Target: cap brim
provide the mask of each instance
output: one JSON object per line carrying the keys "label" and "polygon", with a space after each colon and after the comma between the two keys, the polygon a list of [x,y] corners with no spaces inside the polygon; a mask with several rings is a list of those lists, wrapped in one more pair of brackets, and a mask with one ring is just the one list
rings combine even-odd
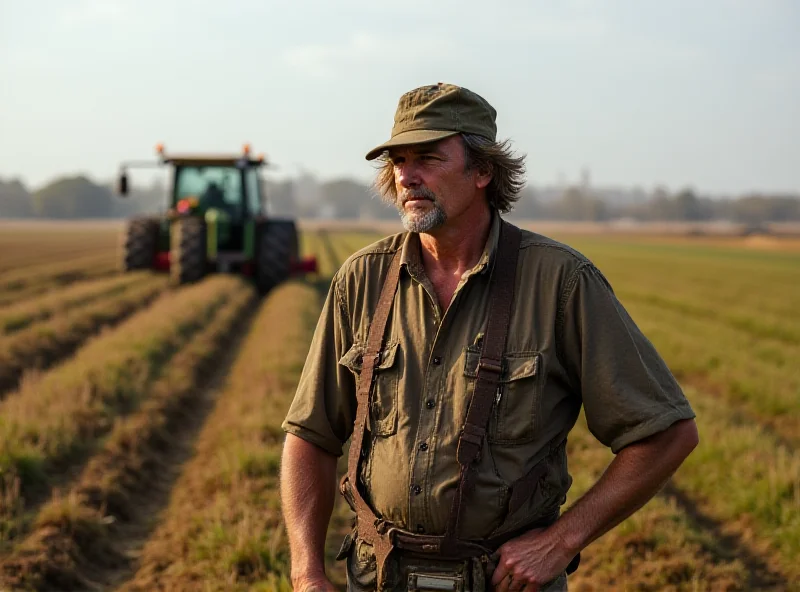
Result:
{"label": "cap brim", "polygon": [[394,147],[428,143],[437,141],[457,134],[460,132],[449,130],[411,130],[399,133],[388,141],[367,153],[366,160],[372,160],[378,157],[385,151]]}

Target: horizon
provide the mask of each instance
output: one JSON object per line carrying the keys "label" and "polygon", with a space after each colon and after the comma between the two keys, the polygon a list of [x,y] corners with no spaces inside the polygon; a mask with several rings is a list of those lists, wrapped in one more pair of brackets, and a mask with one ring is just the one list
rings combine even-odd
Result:
{"label": "horizon", "polygon": [[264,176],[276,182],[307,170],[321,182],[343,178],[370,183],[373,169],[363,158],[367,150],[388,138],[398,97],[413,87],[443,81],[462,85],[484,96],[498,110],[498,135],[528,157],[528,184],[537,188],[579,184],[583,169],[589,169],[593,187],[692,189],[699,195],[735,197],[752,193],[793,194],[800,192],[800,76],[800,5],[789,0],[769,0],[758,4],[718,0],[697,6],[684,0],[664,6],[655,2],[571,0],[555,6],[507,0],[496,3],[489,14],[474,2],[411,0],[404,11],[359,0],[337,7],[321,1],[276,5],[248,0],[225,6],[208,1],[80,0],[67,7],[56,0],[33,0],[0,7],[0,131],[0,179],[20,179],[31,191],[64,176],[84,175],[98,184],[114,179],[121,161],[152,158],[158,141],[178,152],[238,152],[246,142],[277,165]]}

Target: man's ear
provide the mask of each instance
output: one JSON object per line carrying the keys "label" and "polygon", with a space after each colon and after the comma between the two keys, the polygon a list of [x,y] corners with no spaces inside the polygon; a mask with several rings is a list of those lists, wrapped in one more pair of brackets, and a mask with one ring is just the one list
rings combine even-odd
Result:
{"label": "man's ear", "polygon": [[475,181],[477,189],[483,189],[487,187],[490,183],[492,179],[492,173],[491,169],[487,167],[488,168],[480,168],[475,171]]}

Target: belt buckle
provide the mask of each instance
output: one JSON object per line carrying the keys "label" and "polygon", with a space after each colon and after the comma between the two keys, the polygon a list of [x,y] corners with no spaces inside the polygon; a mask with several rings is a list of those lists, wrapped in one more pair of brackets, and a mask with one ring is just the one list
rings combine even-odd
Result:
{"label": "belt buckle", "polygon": [[408,584],[407,588],[409,592],[464,592],[464,578],[462,575],[453,573],[449,574],[443,573],[435,573],[411,570],[408,576]]}

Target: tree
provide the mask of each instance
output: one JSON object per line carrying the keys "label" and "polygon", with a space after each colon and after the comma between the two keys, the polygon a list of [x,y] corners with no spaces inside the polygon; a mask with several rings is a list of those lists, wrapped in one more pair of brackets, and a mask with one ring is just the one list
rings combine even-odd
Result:
{"label": "tree", "polygon": [[678,219],[688,221],[695,221],[702,220],[703,216],[699,200],[692,190],[687,188],[683,190],[675,196],[675,212]]}
{"label": "tree", "polygon": [[45,218],[70,219],[111,217],[114,207],[111,192],[108,188],[95,184],[83,176],[59,179],[37,191],[33,196],[33,204],[36,215]]}
{"label": "tree", "polygon": [[19,180],[15,179],[8,182],[4,182],[0,181],[0,218],[28,218],[33,216],[33,206],[30,194]]}

